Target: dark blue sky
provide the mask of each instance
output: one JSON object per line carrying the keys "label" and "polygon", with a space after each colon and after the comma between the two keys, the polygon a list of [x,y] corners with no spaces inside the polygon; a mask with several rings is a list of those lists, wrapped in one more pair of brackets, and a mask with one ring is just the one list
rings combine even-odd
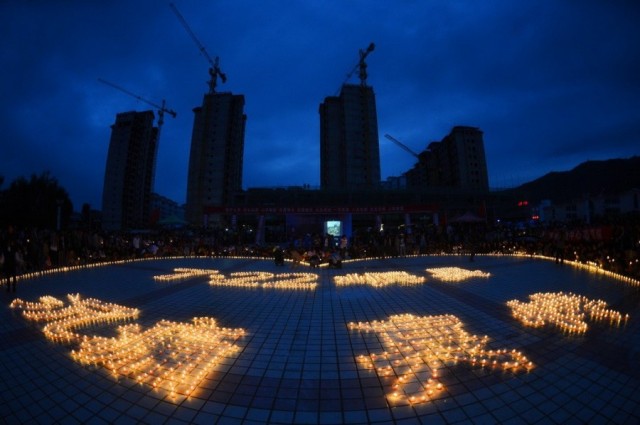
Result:
{"label": "dark blue sky", "polygon": [[[476,126],[483,130],[491,187],[513,186],[553,171],[566,171],[585,161],[640,155],[640,2],[629,0],[443,1],[301,0],[175,0],[175,4],[212,57],[218,56],[229,81],[218,89],[245,95],[247,120],[243,187],[319,185],[319,105],[326,96],[334,95],[358,60],[358,51],[374,42],[377,48],[367,57],[369,80],[377,95],[382,177],[401,174],[412,166],[415,158],[383,137],[387,132],[418,152],[447,134],[454,125]],[[76,209],[86,202],[99,209],[111,126],[118,112],[150,109],[148,105],[97,81],[102,77],[158,104],[164,99],[178,114],[177,118],[166,117],[159,146],[155,191],[179,202],[185,202],[187,169],[194,106],[199,106],[207,89],[208,64],[166,2],[154,0],[80,1],[0,0],[0,130],[0,171],[6,188],[14,178],[49,171],[69,193]]]}

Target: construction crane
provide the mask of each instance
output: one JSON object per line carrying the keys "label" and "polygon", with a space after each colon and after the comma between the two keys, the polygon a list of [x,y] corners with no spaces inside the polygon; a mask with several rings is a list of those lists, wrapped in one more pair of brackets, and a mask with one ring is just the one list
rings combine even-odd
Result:
{"label": "construction crane", "polygon": [[361,82],[361,86],[365,86],[366,84],[367,73],[366,72],[367,65],[364,59],[375,49],[375,45],[372,41],[366,50],[359,49],[359,54],[360,58],[358,63],[354,67],[351,72],[348,73],[345,80],[345,84],[352,76],[356,70],[359,70],[359,77]]}
{"label": "construction crane", "polygon": [[162,126],[164,122],[164,113],[169,113],[174,119],[177,115],[176,112],[170,109],[167,109],[165,105],[166,103],[164,99],[162,101],[162,105],[158,105],[132,92],[102,78],[98,78],[98,81],[110,86],[127,94],[133,97],[158,109],[158,133],[157,137],[159,141],[159,138]]}
{"label": "construction crane", "polygon": [[385,134],[385,137],[390,140],[404,150],[419,159],[419,154],[418,154],[412,150],[407,146],[398,140],[388,134]]}
{"label": "construction crane", "polygon": [[[356,71],[359,70],[359,76],[361,83],[362,87],[366,86],[366,80],[367,76],[366,69],[367,65],[365,59],[375,48],[375,43],[371,42],[366,50],[359,49],[359,54],[360,58],[358,62],[351,71],[347,74],[345,79],[342,85],[346,84],[351,78]],[[336,91],[336,96],[340,93],[340,88]]]}
{"label": "construction crane", "polygon": [[219,63],[219,57],[216,56],[215,60],[210,57],[203,44],[199,40],[191,29],[184,17],[181,14],[173,3],[168,4],[174,13],[176,15],[187,32],[195,42],[201,53],[210,64],[209,73],[212,79],[208,82],[209,88],[209,93],[215,93],[215,89],[217,84],[217,79],[219,76],[223,84],[226,82],[226,75],[220,70]]}

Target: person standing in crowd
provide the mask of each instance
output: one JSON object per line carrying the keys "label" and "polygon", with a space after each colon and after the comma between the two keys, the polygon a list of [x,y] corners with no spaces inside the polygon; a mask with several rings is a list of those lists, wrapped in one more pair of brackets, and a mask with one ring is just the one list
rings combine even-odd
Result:
{"label": "person standing in crowd", "polygon": [[56,233],[53,233],[50,238],[49,248],[49,252],[52,265],[54,268],[59,266],[59,241],[58,237]]}
{"label": "person standing in crowd", "polygon": [[5,248],[2,253],[3,260],[4,262],[3,266],[7,282],[7,293],[12,289],[14,293],[16,291],[17,281],[17,253],[15,244],[12,242],[8,242]]}
{"label": "person standing in crowd", "polygon": [[348,240],[347,236],[343,234],[340,240],[339,246],[340,254],[341,258],[346,258],[347,256]]}

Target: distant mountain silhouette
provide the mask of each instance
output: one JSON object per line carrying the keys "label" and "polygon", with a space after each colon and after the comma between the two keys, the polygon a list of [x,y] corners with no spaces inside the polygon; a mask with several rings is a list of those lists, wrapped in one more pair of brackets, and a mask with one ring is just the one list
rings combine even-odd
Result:
{"label": "distant mountain silhouette", "polygon": [[556,202],[567,201],[586,196],[592,196],[621,193],[634,188],[640,188],[640,156],[634,156],[627,159],[614,159],[598,161],[588,161],[581,164],[569,171],[557,172],[551,172],[535,180],[505,191],[534,203],[547,199]]}

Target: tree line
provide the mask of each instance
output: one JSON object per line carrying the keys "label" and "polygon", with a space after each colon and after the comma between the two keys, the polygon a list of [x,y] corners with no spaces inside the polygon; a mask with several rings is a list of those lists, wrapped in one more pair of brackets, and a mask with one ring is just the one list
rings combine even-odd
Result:
{"label": "tree line", "polygon": [[3,188],[5,178],[0,175],[0,225],[5,229],[10,226],[16,226],[22,228],[55,229],[63,229],[68,226],[73,212],[73,205],[66,190],[58,182],[48,171],[38,175],[33,173],[30,178],[19,177],[9,184],[7,188]]}

